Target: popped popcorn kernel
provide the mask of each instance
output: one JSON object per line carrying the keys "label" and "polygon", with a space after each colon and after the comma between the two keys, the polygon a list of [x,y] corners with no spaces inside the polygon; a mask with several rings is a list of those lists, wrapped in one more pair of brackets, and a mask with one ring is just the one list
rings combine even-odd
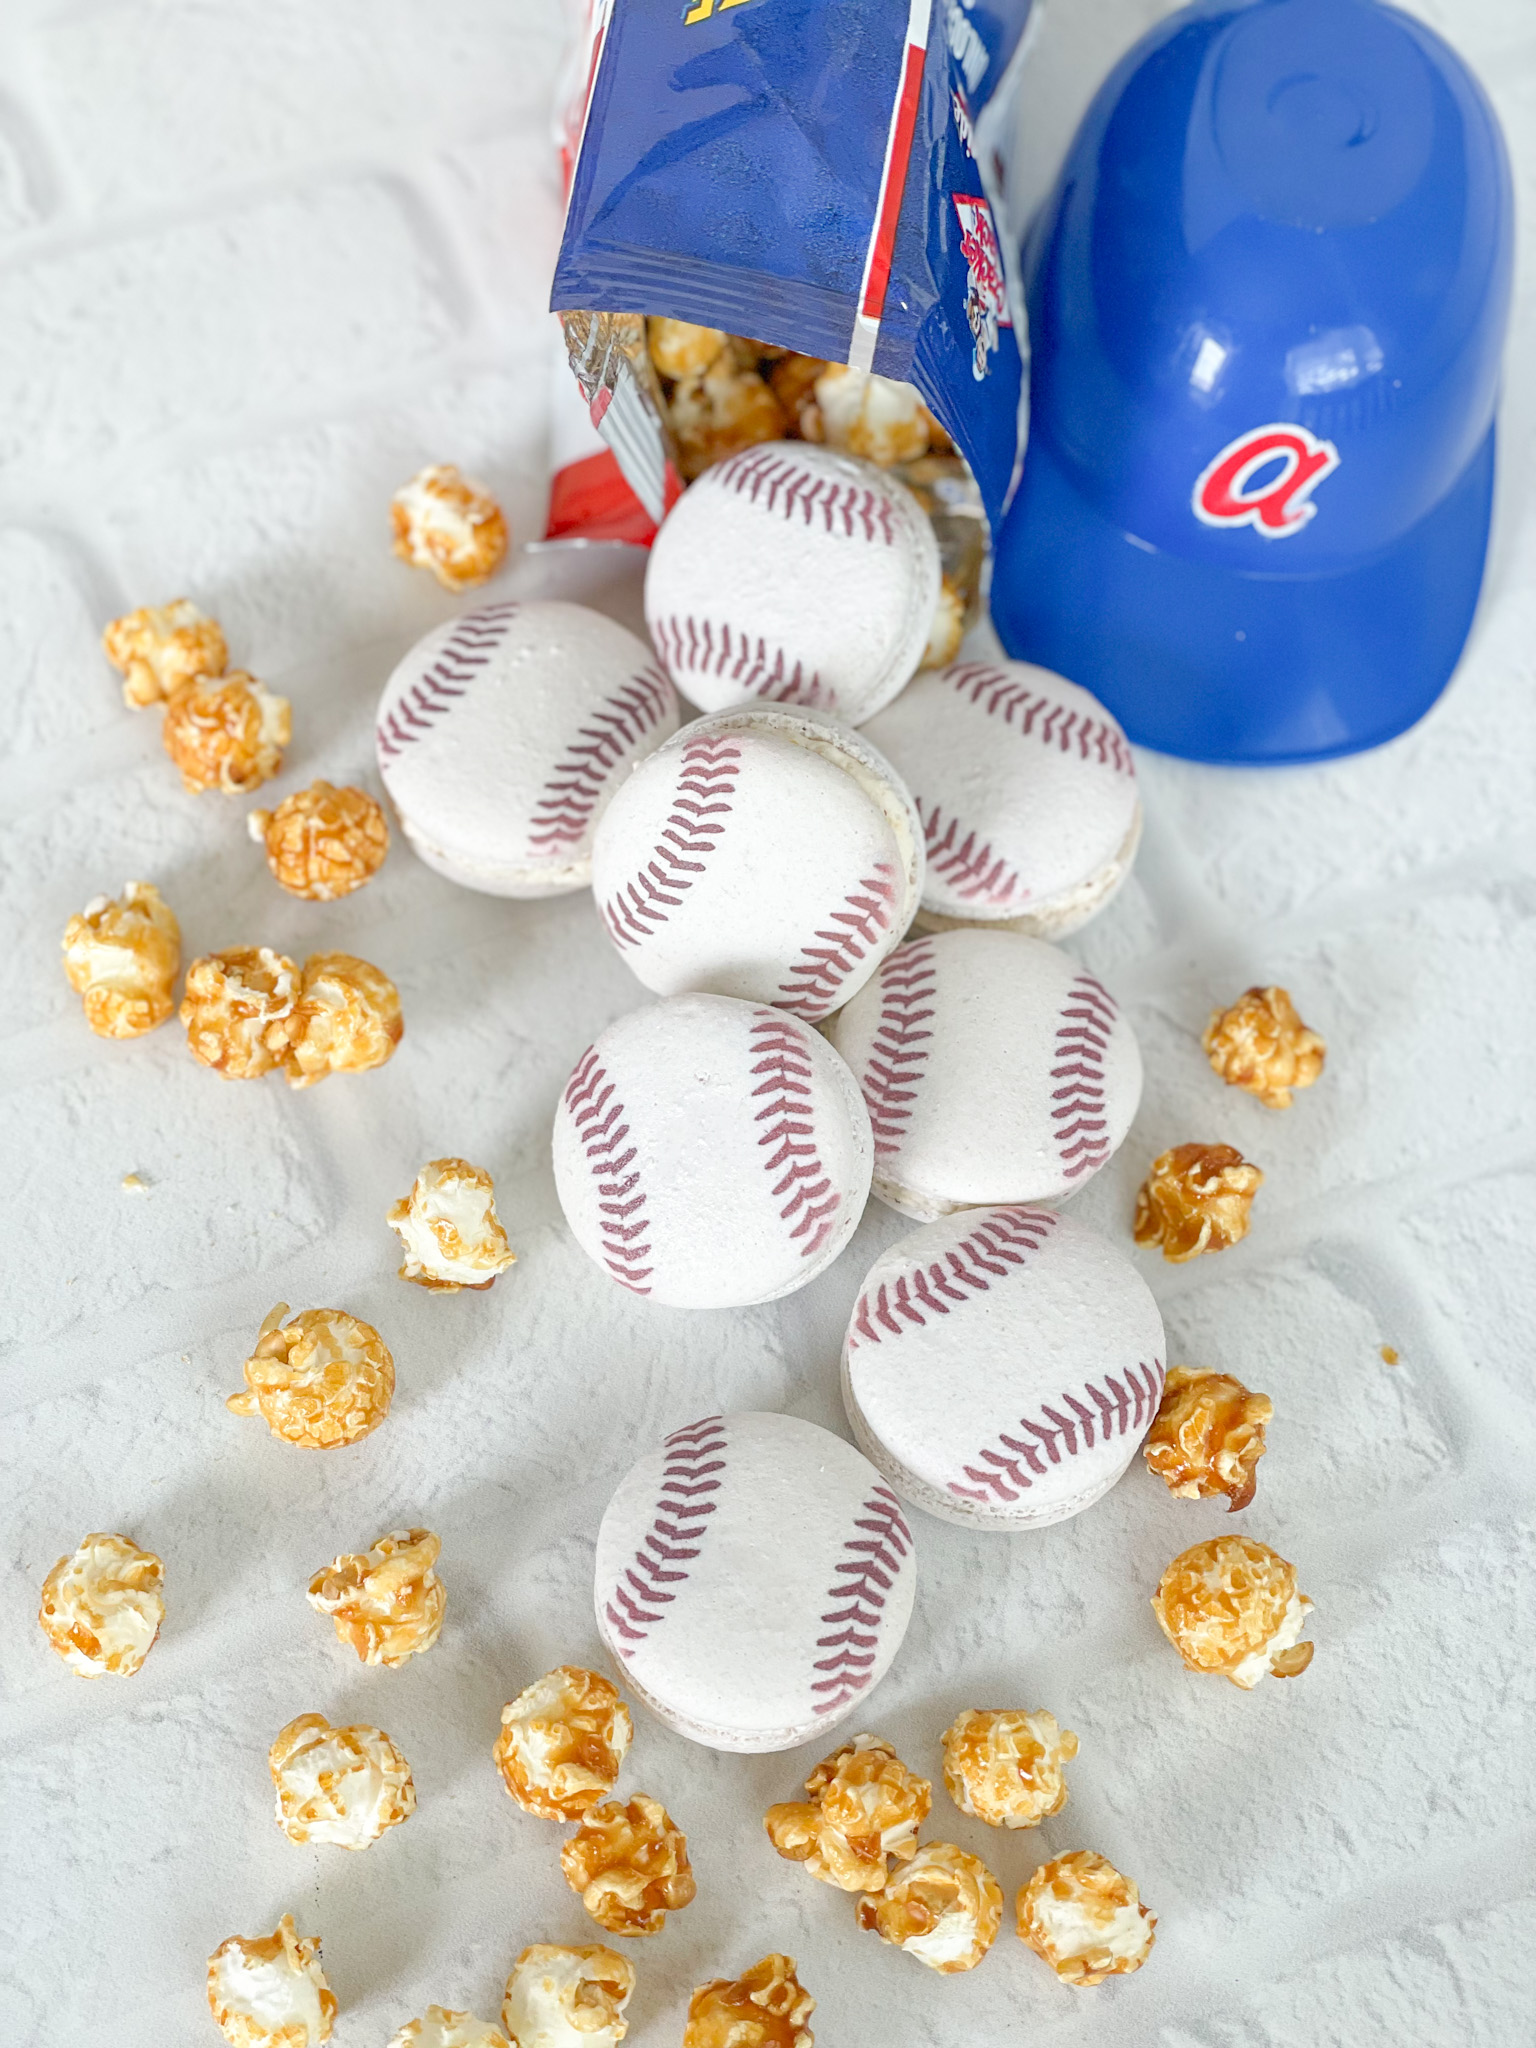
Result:
{"label": "popped popcorn kernel", "polygon": [[968,611],[968,598],[955,577],[946,571],[941,578],[941,585],[927,644],[919,664],[920,670],[947,667],[958,654],[966,630]]}
{"label": "popped popcorn kernel", "polygon": [[1018,1893],[1016,1926],[1019,1936],[1066,1982],[1080,1988],[1095,1986],[1109,1976],[1136,1972],[1147,1960],[1155,1941],[1156,1918],[1140,1902],[1138,1887],[1098,1854],[1079,1850],[1043,1864]]}
{"label": "popped popcorn kernel", "polygon": [[784,437],[788,420],[773,392],[755,370],[738,368],[734,355],[728,351],[720,355],[708,369],[680,381],[674,388],[668,406],[671,427],[677,444],[679,467],[685,480],[692,481],[712,465],[751,446]]}
{"label": "popped popcorn kernel", "polygon": [[816,2002],[798,1979],[794,1958],[771,1952],[736,1979],[718,1979],[696,1989],[690,2000],[681,2048],[814,2048],[814,2037],[808,2024]]}
{"label": "popped popcorn kernel", "polygon": [[346,953],[332,952],[311,955],[305,962],[292,1035],[283,1063],[291,1087],[308,1087],[334,1073],[367,1071],[388,1062],[403,1035],[398,992],[392,980],[372,964]]}
{"label": "popped popcorn kernel", "polygon": [[410,1768],[403,1754],[384,1732],[365,1723],[333,1727],[321,1713],[305,1713],[288,1722],[269,1748],[268,1761],[276,1792],[276,1818],[284,1834],[295,1844],[324,1843],[355,1852],[367,1848],[388,1829],[401,1823],[415,1811],[415,1790]]}
{"label": "popped popcorn kernel", "polygon": [[917,459],[928,453],[933,419],[913,385],[840,364],[828,363],[813,387],[822,431],[805,435],[840,451],[886,467]]}
{"label": "popped popcorn kernel", "polygon": [[162,732],[163,745],[182,775],[184,787],[193,794],[217,789],[235,795],[254,789],[278,774],[291,734],[291,705],[247,673],[236,670],[218,677],[205,677],[183,684],[167,701]]}
{"label": "popped popcorn kernel", "polygon": [[937,1971],[947,1974],[971,1970],[980,1962],[996,1938],[1001,1922],[1003,1895],[997,1880],[981,1861],[954,1844],[938,1841],[926,1843],[879,1895],[860,1897],[856,1910],[858,1924]]}
{"label": "popped popcorn kernel", "polygon": [[119,1534],[87,1534],[74,1553],[60,1558],[44,1580],[38,1620],[52,1647],[76,1675],[92,1679],[103,1675],[132,1676],[140,1670],[164,1622],[163,1561]]}
{"label": "popped popcorn kernel", "polygon": [[200,677],[216,677],[224,673],[229,655],[220,624],[184,597],[161,607],[144,607],[111,622],[103,633],[103,647],[109,661],[124,676],[123,697],[129,708],[142,708],[171,697],[182,686]]}
{"label": "popped popcorn kernel", "polygon": [[179,1017],[187,1032],[189,1049],[200,1062],[229,1079],[255,1079],[281,1065],[288,1052],[297,1026],[296,1011],[301,979],[296,963],[266,947],[242,947],[202,956],[188,968]]}
{"label": "popped popcorn kernel", "polygon": [[507,1980],[501,2015],[513,2048],[615,2048],[628,2032],[624,2011],[635,1987],[635,1972],[628,1960],[602,1945],[569,1946],[533,1944],[523,1950]]}
{"label": "popped popcorn kernel", "polygon": [[395,554],[415,566],[426,567],[447,590],[458,591],[485,582],[501,564],[509,545],[505,516],[487,488],[463,476],[454,464],[429,465],[394,494],[391,504]]}
{"label": "popped popcorn kernel", "polygon": [[824,360],[789,352],[775,362],[768,376],[769,385],[789,421],[791,430],[808,440],[819,441],[823,438],[821,415],[815,399],[815,382],[829,366]]}
{"label": "popped popcorn kernel", "polygon": [[1234,1377],[1209,1371],[1176,1366],[1168,1370],[1161,1405],[1141,1448],[1149,1470],[1161,1478],[1174,1496],[1190,1499],[1226,1495],[1230,1512],[1247,1507],[1255,1494],[1257,1461],[1265,1451],[1265,1427],[1273,1417],[1273,1404],[1266,1395],[1251,1393]]}
{"label": "popped popcorn kernel", "polygon": [[1052,1713],[1042,1709],[1033,1710],[963,1710],[943,1736],[945,1786],[961,1812],[991,1825],[1015,1829],[1032,1827],[1061,1811],[1069,1799],[1063,1766],[1078,1755],[1077,1735],[1060,1727]]}
{"label": "popped popcorn kernel", "polygon": [[387,2048],[509,2048],[507,2037],[500,2026],[480,2020],[471,2013],[430,2005],[422,2016],[407,2022],[391,2038]]}
{"label": "popped popcorn kernel", "polygon": [[66,976],[72,988],[81,995],[86,1022],[97,1035],[109,1038],[139,1037],[165,1021],[175,1009],[174,985],[180,966],[180,929],[177,919],[152,883],[126,882],[121,900],[98,896],[68,922],[62,943]]}
{"label": "popped popcorn kernel", "polygon": [[226,1405],[235,1415],[260,1415],[273,1435],[303,1448],[327,1449],[355,1443],[379,1426],[389,1411],[395,1384],[393,1358],[375,1328],[339,1308],[303,1311],[284,1327],[289,1305],[280,1302],[263,1321],[254,1353],[244,1363],[245,1390],[228,1398]]}
{"label": "popped popcorn kernel", "polygon": [[510,1796],[529,1813],[554,1820],[578,1820],[612,1791],[634,1734],[632,1720],[625,1702],[607,1678],[581,1667],[560,1666],[534,1682],[504,1707],[493,1756]]}
{"label": "popped popcorn kernel", "polygon": [[910,1772],[887,1742],[864,1733],[817,1765],[805,1783],[809,1803],[781,1803],[768,1808],[764,1826],[779,1855],[804,1864],[810,1875],[844,1890],[879,1891],[887,1881],[889,1856],[908,1861],[916,1851],[918,1827],[931,1808],[931,1784]]}
{"label": "popped popcorn kernel", "polygon": [[232,2048],[315,2048],[330,2038],[337,2004],[321,1970],[319,1936],[299,1937],[291,1915],[284,1914],[272,1936],[261,1938],[229,1937],[208,1958],[207,1996],[212,2015]]}
{"label": "popped popcorn kernel", "polygon": [[1155,1158],[1148,1177],[1138,1192],[1133,1223],[1135,1243],[1160,1245],[1165,1259],[1176,1263],[1229,1247],[1247,1235],[1254,1194],[1264,1179],[1263,1173],[1231,1145],[1196,1143],[1177,1146]]}
{"label": "popped popcorn kernel", "polygon": [[1189,1548],[1173,1560],[1164,1573],[1151,1603],[1159,1625],[1189,1670],[1223,1676],[1242,1689],[1252,1689],[1267,1676],[1286,1677],[1299,1674],[1310,1664],[1315,1645],[1299,1640],[1313,1602],[1298,1590],[1296,1569],[1266,1545],[1244,1536],[1222,1535]]}
{"label": "popped popcorn kernel", "polygon": [[367,792],[351,786],[338,788],[321,779],[305,789],[288,795],[275,809],[250,812],[247,824],[253,838],[264,846],[269,871],[286,891],[305,900],[330,901],[345,897],[368,882],[385,859],[390,838],[383,810]]}
{"label": "popped popcorn kernel", "polygon": [[425,1654],[439,1639],[446,1602],[446,1590],[433,1568],[440,1553],[440,1538],[425,1528],[412,1528],[383,1535],[366,1553],[341,1555],[311,1578],[306,1597],[313,1609],[330,1617],[339,1640],[353,1649],[363,1663],[395,1669],[414,1654]]}
{"label": "popped popcorn kernel", "polygon": [[1245,1089],[1270,1108],[1283,1109],[1292,1106],[1292,1089],[1310,1087],[1322,1073],[1326,1055],[1325,1041],[1302,1023],[1288,992],[1281,987],[1250,987],[1229,1009],[1214,1011],[1201,1040],[1212,1068],[1225,1083]]}
{"label": "popped popcorn kernel", "polygon": [[660,1933],[668,1912],[686,1907],[697,1894],[684,1837],[660,1802],[638,1794],[625,1805],[614,1802],[592,1806],[586,1812],[578,1832],[563,1845],[560,1861],[569,1886],[577,1893],[588,1913],[609,1932],[632,1937]]}
{"label": "popped popcorn kernel", "polygon": [[724,330],[652,315],[646,321],[647,344],[652,361],[659,374],[669,379],[679,380],[699,374],[708,369],[728,348],[731,338]]}
{"label": "popped popcorn kernel", "polygon": [[485,1290],[516,1260],[495,1211],[492,1176],[461,1158],[446,1158],[429,1162],[417,1175],[409,1195],[395,1202],[386,1215],[389,1226],[399,1236],[404,1254],[398,1277],[435,1291],[456,1292],[465,1287]]}

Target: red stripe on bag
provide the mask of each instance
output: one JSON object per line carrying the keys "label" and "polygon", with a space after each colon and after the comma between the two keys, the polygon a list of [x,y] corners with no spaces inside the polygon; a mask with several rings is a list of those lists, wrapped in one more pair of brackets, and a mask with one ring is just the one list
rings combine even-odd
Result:
{"label": "red stripe on bag", "polygon": [[900,83],[893,109],[872,236],[869,244],[849,360],[854,367],[870,369],[889,281],[921,91],[932,0],[911,0],[906,46]]}

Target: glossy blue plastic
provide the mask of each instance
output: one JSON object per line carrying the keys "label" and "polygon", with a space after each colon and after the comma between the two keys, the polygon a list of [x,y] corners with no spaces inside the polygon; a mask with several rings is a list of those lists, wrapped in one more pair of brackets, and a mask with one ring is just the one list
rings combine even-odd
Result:
{"label": "glossy blue plastic", "polygon": [[999,539],[991,607],[1005,647],[1093,689],[1142,745],[1218,763],[1297,761],[1356,751],[1391,738],[1423,715],[1449,680],[1471,624],[1485,557],[1493,475],[1493,423],[1513,261],[1511,180],[1495,114],[1464,64],[1424,25],[1369,0],[1211,0],[1168,18],[1127,56],[1097,95],[1023,252],[1032,352],[1030,436],[1022,481]]}

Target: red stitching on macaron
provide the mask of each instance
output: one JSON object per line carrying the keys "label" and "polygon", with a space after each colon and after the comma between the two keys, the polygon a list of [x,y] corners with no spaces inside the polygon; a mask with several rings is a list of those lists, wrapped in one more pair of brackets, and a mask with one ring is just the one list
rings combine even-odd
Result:
{"label": "red stitching on macaron", "polygon": [[752,1089],[752,1100],[766,1099],[753,1120],[767,1126],[758,1139],[759,1148],[774,1148],[762,1164],[776,1178],[771,1191],[775,1200],[786,1197],[779,1211],[792,1240],[805,1240],[800,1247],[802,1257],[810,1257],[822,1249],[835,1228],[834,1218],[843,1200],[818,1156],[812,1110],[812,1067],[810,1051],[800,1034],[806,1027],[792,1025],[781,1012],[761,1008],[752,1029],[752,1076],[759,1084]]}
{"label": "red stitching on macaron", "polygon": [[842,907],[829,913],[828,926],[814,933],[816,943],[806,945],[779,986],[778,996],[785,1008],[811,1022],[824,1016],[837,1006],[840,990],[854,969],[890,929],[896,902],[895,871],[889,863],[878,862],[875,874],[864,878],[843,898]]}
{"label": "red stitching on macaron", "polygon": [[1080,759],[1109,767],[1116,773],[1134,777],[1134,763],[1124,736],[1113,723],[1068,710],[1063,703],[1035,692],[1003,671],[985,664],[959,663],[944,671],[944,680],[958,693],[989,715],[998,717],[1023,735],[1032,736],[1063,753],[1076,753]]}
{"label": "red stitching on macaron", "polygon": [[1119,1014],[1116,1002],[1093,976],[1082,972],[1075,977],[1061,1011],[1054,1046],[1057,1062],[1050,1070],[1051,1081],[1059,1084],[1052,1091],[1053,1138],[1069,1181],[1090,1174],[1105,1163],[1113,1149],[1109,1139],[1104,1061],[1110,1035]]}
{"label": "red stitching on macaron", "polygon": [[899,1337],[914,1327],[925,1327],[930,1318],[946,1314],[1027,1264],[1029,1254],[1037,1251],[1059,1221],[1053,1212],[1017,1207],[996,1210],[968,1236],[940,1257],[912,1267],[906,1272],[881,1281],[873,1293],[865,1289],[855,1304],[848,1339],[850,1355],[861,1343],[876,1344]]}
{"label": "red stitching on macaron", "polygon": [[671,682],[658,668],[647,666],[619,688],[594,710],[546,781],[531,820],[530,844],[543,850],[579,843],[589,828],[612,772],[676,704]]}
{"label": "red stitching on macaron", "polygon": [[741,756],[739,747],[728,737],[700,736],[684,746],[678,784],[671,811],[652,854],[642,871],[603,907],[603,915],[615,943],[623,948],[641,944],[677,908],[705,866],[724,830],[723,820],[731,811]]}
{"label": "red stitching on macaron", "polygon": [[630,1142],[625,1109],[593,1046],[581,1058],[565,1089],[564,1104],[573,1121],[597,1187],[597,1209],[605,1263],[613,1277],[636,1294],[646,1295],[653,1266],[644,1263],[651,1255],[645,1193],[636,1163],[638,1148]]}
{"label": "red stitching on macaron", "polygon": [[389,759],[433,729],[435,721],[452,710],[453,701],[467,694],[477,669],[485,666],[505,635],[520,606],[512,600],[463,615],[431,665],[404,690],[391,712],[382,717],[375,731],[379,753]]}
{"label": "red stitching on macaron", "polygon": [[1090,1382],[1076,1394],[1063,1393],[1054,1405],[1042,1404],[1038,1416],[1020,1418],[1015,1436],[1001,1431],[992,1445],[977,1452],[975,1463],[961,1467],[969,1486],[957,1480],[948,1482],[948,1492],[989,1506],[1011,1503],[1055,1466],[1117,1436],[1142,1432],[1149,1426],[1160,1402],[1165,1376],[1161,1360],[1140,1362],[1121,1377],[1107,1374],[1101,1383]]}
{"label": "red stitching on macaron", "polygon": [[877,1158],[897,1154],[928,1057],[937,978],[932,956],[932,939],[922,939],[900,946],[879,969],[880,1016],[860,1081],[871,1119]]}
{"label": "red stitching on macaron", "polygon": [[698,1556],[718,1503],[708,1497],[719,1492],[728,1439],[722,1417],[713,1415],[673,1432],[666,1438],[662,1480],[651,1525],[604,1606],[604,1615],[620,1639],[618,1652],[628,1659],[650,1629],[662,1621],[676,1596],[674,1589],[689,1577],[688,1567]]}
{"label": "red stitching on macaron", "polygon": [[841,1546],[848,1556],[838,1564],[827,1596],[835,1604],[820,1616],[821,1622],[837,1632],[817,1637],[816,1648],[830,1653],[813,1661],[813,1672],[827,1675],[811,1678],[811,1691],[817,1715],[834,1712],[850,1703],[872,1680],[886,1600],[912,1547],[912,1536],[893,1491],[878,1484],[853,1522],[858,1533]]}

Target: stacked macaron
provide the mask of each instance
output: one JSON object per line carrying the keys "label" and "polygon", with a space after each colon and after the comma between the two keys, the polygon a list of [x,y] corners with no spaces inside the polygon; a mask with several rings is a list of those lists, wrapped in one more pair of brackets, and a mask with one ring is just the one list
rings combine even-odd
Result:
{"label": "stacked macaron", "polygon": [[854,1236],[870,1194],[924,1224],[877,1260],[857,1298],[843,1353],[843,1399],[859,1450],[802,1420],[749,1413],[686,1423],[637,1463],[610,1503],[596,1547],[598,1625],[633,1689],[671,1726],[718,1749],[771,1750],[817,1737],[864,1697],[898,1649],[912,1601],[915,1560],[902,1502],[980,1530],[1025,1530],[1080,1512],[1118,1480],[1162,1395],[1164,1348],[1157,1310],[1141,1278],[1107,1241],[1048,1207],[1083,1187],[1124,1140],[1141,1095],[1138,1046],[1110,990],[1052,943],[1104,906],[1128,874],[1142,826],[1133,764],[1121,729],[1083,689],[1022,663],[964,662],[918,675],[940,593],[933,527],[893,473],[797,442],[756,447],[706,470],[664,522],[648,562],[644,608],[654,651],[604,616],[564,602],[489,602],[426,637],[389,679],[378,719],[379,766],[407,838],[431,866],[474,889],[527,897],[590,888],[602,931],[652,1000],[611,1022],[577,1058],[554,1111],[554,1182],[573,1239],[610,1280],[662,1309],[722,1310],[779,1299],[823,1274]]}

